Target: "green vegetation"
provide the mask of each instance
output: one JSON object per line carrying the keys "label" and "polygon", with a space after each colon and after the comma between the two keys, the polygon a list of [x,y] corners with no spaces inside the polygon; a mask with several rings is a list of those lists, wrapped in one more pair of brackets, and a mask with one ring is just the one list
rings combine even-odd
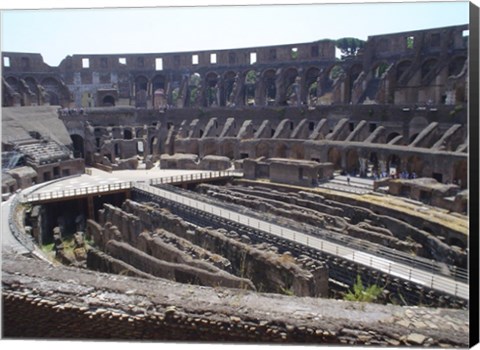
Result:
{"label": "green vegetation", "polygon": [[336,47],[339,48],[342,54],[342,59],[347,57],[356,56],[361,48],[363,48],[365,44],[365,41],[356,38],[346,37],[347,38],[342,38],[337,40],[336,43]]}
{"label": "green vegetation", "polygon": [[344,300],[351,301],[369,302],[373,302],[377,300],[377,299],[382,293],[383,289],[375,284],[367,287],[363,286],[360,275],[357,275],[357,280],[353,287],[353,291],[350,291],[345,295]]}
{"label": "green vegetation", "polygon": [[245,82],[247,84],[255,84],[257,79],[257,75],[255,71],[254,70],[250,70],[246,75]]}
{"label": "green vegetation", "polygon": [[407,49],[413,49],[414,45],[414,37],[412,36],[410,36],[406,38],[406,43]]}
{"label": "green vegetation", "polygon": [[41,246],[41,250],[45,253],[47,253],[47,254],[52,252],[54,248],[54,243],[49,243],[51,244],[46,244]]}
{"label": "green vegetation", "polygon": [[288,296],[294,296],[294,293],[291,288],[286,288],[280,287],[283,294],[287,295]]}
{"label": "green vegetation", "polygon": [[334,80],[341,76],[340,75],[344,73],[344,71],[342,67],[338,65],[337,65],[333,67],[330,72],[330,79],[333,80]]}

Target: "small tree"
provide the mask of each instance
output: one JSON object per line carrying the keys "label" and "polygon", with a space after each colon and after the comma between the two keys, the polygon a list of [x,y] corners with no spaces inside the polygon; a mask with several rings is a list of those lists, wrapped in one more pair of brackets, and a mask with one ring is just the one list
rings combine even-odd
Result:
{"label": "small tree", "polygon": [[353,291],[349,291],[345,296],[344,299],[348,301],[373,302],[378,299],[378,296],[382,294],[383,289],[375,284],[365,288],[362,283],[360,275],[357,275],[357,280],[353,287]]}
{"label": "small tree", "polygon": [[356,56],[361,48],[363,48],[365,44],[365,41],[355,38],[348,37],[346,38],[342,38],[337,40],[336,43],[336,47],[338,47],[341,51],[342,55],[342,59],[348,57],[352,56]]}

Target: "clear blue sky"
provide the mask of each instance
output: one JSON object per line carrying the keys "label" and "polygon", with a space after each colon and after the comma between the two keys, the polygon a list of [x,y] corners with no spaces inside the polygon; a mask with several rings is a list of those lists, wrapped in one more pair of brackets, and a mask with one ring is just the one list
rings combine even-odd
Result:
{"label": "clear blue sky", "polygon": [[[145,8],[75,9],[39,9],[44,2],[40,1],[30,5],[37,10],[23,10],[7,9],[2,4],[2,51],[41,53],[46,63],[56,67],[66,55],[81,54],[153,53],[249,47],[308,42],[323,39],[337,39],[343,37],[355,37],[366,40],[369,35],[374,35],[463,24],[467,24],[469,20],[469,2],[381,3],[286,5]],[[68,5],[88,6],[88,2],[70,1]],[[110,3],[102,1],[104,5],[116,5],[115,0]]]}

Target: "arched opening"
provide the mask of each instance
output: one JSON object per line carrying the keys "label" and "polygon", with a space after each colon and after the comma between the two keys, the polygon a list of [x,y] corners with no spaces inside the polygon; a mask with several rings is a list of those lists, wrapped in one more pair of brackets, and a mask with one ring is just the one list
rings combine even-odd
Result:
{"label": "arched opening", "polygon": [[418,137],[419,133],[414,133],[414,134],[410,136],[409,140],[409,144],[410,144]]}
{"label": "arched opening", "polygon": [[202,79],[201,75],[198,73],[194,73],[190,76],[188,84],[188,97],[187,102],[186,100],[188,106],[193,107],[197,106],[198,107],[203,106],[202,95],[201,96],[202,85],[201,83]]}
{"label": "arched opening", "polygon": [[255,104],[255,88],[257,80],[257,74],[255,70],[250,70],[246,73],[245,78],[245,105],[250,106],[254,106]]}
{"label": "arched opening", "polygon": [[52,106],[56,106],[60,105],[60,101],[59,97],[55,92],[51,91],[48,92],[49,98],[49,104]]}
{"label": "arched opening", "polygon": [[205,79],[206,81],[206,91],[207,107],[214,107],[219,106],[220,102],[220,96],[219,81],[218,76],[216,73],[212,72],[207,74]]}
{"label": "arched opening", "polygon": [[38,92],[37,83],[36,79],[32,77],[27,77],[24,79],[30,91],[36,94]]}
{"label": "arched opening", "polygon": [[373,74],[374,78],[378,79],[382,78],[383,74],[387,71],[388,65],[386,62],[380,62],[374,66],[373,70]]}
{"label": "arched opening", "polygon": [[411,178],[416,177],[423,176],[422,172],[424,168],[424,162],[422,157],[416,156],[412,156],[410,157],[409,157],[406,165],[406,169],[402,169],[402,171],[406,171],[406,172],[403,177]]}
{"label": "arched opening", "polygon": [[223,87],[223,91],[221,95],[221,105],[224,106],[230,106],[234,104],[235,92],[237,91],[235,91],[238,85],[237,78],[238,80],[237,74],[233,71],[229,71],[224,74],[223,82],[224,80]]}
{"label": "arched opening", "polygon": [[305,84],[307,91],[307,105],[310,106],[316,106],[317,104],[317,80],[321,71],[318,68],[314,67],[310,68],[309,68],[305,74]]}
{"label": "arched opening", "polygon": [[337,64],[337,65],[332,66],[329,72],[328,76],[330,81],[332,81],[332,82],[339,78],[343,75],[345,74],[345,72],[342,66]]}
{"label": "arched opening", "polygon": [[131,140],[133,138],[132,131],[128,129],[124,129],[123,134],[123,138],[126,140]]}
{"label": "arched opening", "polygon": [[336,170],[341,169],[341,163],[342,157],[341,153],[338,149],[331,147],[328,152],[327,157],[328,162],[329,162],[333,163],[335,171]]}
{"label": "arched opening", "polygon": [[48,95],[48,102],[52,105],[61,105],[61,104],[60,96],[62,96],[62,88],[60,82],[56,79],[52,77],[48,77],[44,79],[43,79],[41,83],[42,87],[43,85],[44,90]]}
{"label": "arched opening", "polygon": [[300,93],[301,86],[300,81],[300,77],[298,77],[298,70],[294,68],[290,68],[285,71],[283,79],[284,79],[284,83],[286,88],[286,92],[285,101],[281,101],[281,104],[287,105],[291,105],[295,106],[301,104]]}
{"label": "arched opening", "polygon": [[380,175],[380,173],[381,169],[379,169],[379,165],[378,156],[376,152],[371,152],[368,158],[367,170],[367,174],[371,173],[370,174],[375,177]]}
{"label": "arched opening", "polygon": [[6,80],[6,81],[11,88],[18,92],[18,80],[14,77],[8,77]]}
{"label": "arched opening", "polygon": [[290,158],[302,160],[305,159],[305,147],[302,145],[304,144],[295,144],[291,147]]}
{"label": "arched opening", "polygon": [[399,62],[396,67],[396,79],[397,81],[401,79],[403,75],[407,72],[410,67],[411,67],[412,63],[410,60],[406,60]]}
{"label": "arched opening", "polygon": [[231,142],[228,142],[224,143],[223,151],[223,155],[231,159],[232,161],[235,157],[235,147],[233,143]]}
{"label": "arched opening", "polygon": [[283,143],[277,143],[275,147],[275,150],[274,157],[281,158],[287,158],[287,145]]}
{"label": "arched opening", "polygon": [[422,79],[426,78],[429,73],[434,70],[434,69],[437,64],[437,60],[435,59],[428,59],[422,64],[421,69],[421,77]]}
{"label": "arched opening", "polygon": [[106,95],[102,100],[102,106],[106,107],[115,106],[115,98],[111,95]]}
{"label": "arched opening", "polygon": [[83,137],[77,134],[74,134],[70,136],[72,140],[73,146],[73,153],[75,158],[84,158],[84,141]]}
{"label": "arched opening", "polygon": [[263,80],[265,88],[265,103],[267,106],[271,106],[275,104],[276,92],[277,94],[276,87],[276,74],[275,70],[271,69],[268,70],[263,73]]}
{"label": "arched opening", "polygon": [[167,78],[163,75],[156,75],[152,80],[152,90],[155,91],[159,89],[161,89],[165,90],[166,84],[165,85],[166,79]]}
{"label": "arched opening", "polygon": [[146,130],[143,128],[137,128],[135,131],[136,138],[140,138],[144,136],[142,135],[144,135]]}
{"label": "arched opening", "polygon": [[260,143],[256,146],[255,151],[256,157],[269,157],[269,146],[267,143],[261,142],[263,143]]}
{"label": "arched opening", "polygon": [[396,132],[393,132],[391,133],[387,136],[386,143],[389,143],[394,139],[399,136],[400,136],[400,134]]}
{"label": "arched opening", "polygon": [[135,106],[138,107],[146,108],[147,107],[148,87],[148,80],[146,77],[142,76],[137,76],[139,77],[136,77],[134,82],[135,86]]}
{"label": "arched opening", "polygon": [[460,56],[462,57],[457,57],[452,60],[449,64],[448,71],[448,75],[451,76],[455,76],[459,74],[460,74],[464,67],[466,61],[466,57]]}
{"label": "arched opening", "polygon": [[467,160],[463,160],[456,162],[454,165],[454,177],[453,181],[463,189],[467,188],[468,186],[467,180],[468,172],[468,165]]}
{"label": "arched opening", "polygon": [[395,174],[395,175],[399,173],[400,171],[401,162],[401,158],[398,156],[394,154],[393,154],[389,156],[387,162],[387,171],[389,175]]}
{"label": "arched opening", "polygon": [[359,165],[358,154],[356,150],[355,149],[351,149],[346,152],[346,171],[351,174],[355,175],[360,172],[359,171]]}

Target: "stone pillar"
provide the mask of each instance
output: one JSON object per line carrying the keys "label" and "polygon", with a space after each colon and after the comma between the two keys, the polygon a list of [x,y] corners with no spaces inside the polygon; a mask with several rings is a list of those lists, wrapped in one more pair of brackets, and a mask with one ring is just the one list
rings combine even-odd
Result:
{"label": "stone pillar", "polygon": [[379,159],[378,162],[379,169],[380,173],[380,175],[384,173],[387,173],[388,176],[387,165],[387,161],[383,159]]}
{"label": "stone pillar", "polygon": [[368,167],[367,169],[368,160],[365,158],[359,158],[360,172],[360,176],[362,177],[366,177],[367,175]]}
{"label": "stone pillar", "polygon": [[93,196],[88,196],[87,199],[87,218],[93,220],[95,220],[94,207]]}

